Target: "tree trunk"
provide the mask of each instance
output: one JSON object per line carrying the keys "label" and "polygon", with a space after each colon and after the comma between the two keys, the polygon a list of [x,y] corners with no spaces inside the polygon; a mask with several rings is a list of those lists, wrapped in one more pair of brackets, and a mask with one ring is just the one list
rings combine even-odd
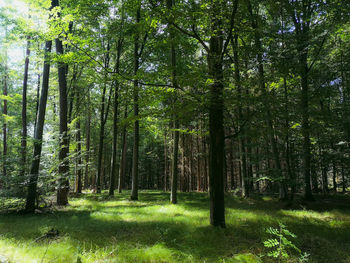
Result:
{"label": "tree trunk", "polygon": [[34,211],[35,207],[35,203],[37,196],[37,184],[39,173],[40,158],[42,149],[42,142],[43,132],[45,117],[45,113],[47,102],[49,84],[50,66],[50,54],[52,46],[52,41],[46,41],[45,46],[44,64],[43,73],[43,79],[37,119],[35,128],[34,137],[34,148],[33,157],[31,165],[29,181],[28,186],[28,190],[25,209],[30,212]]}
{"label": "tree trunk", "polygon": [[88,100],[87,111],[88,111],[87,115],[86,134],[86,144],[85,169],[84,188],[86,189],[88,188],[89,180],[89,170],[90,152],[90,137],[91,119],[90,102],[90,90],[88,87]]}
{"label": "tree trunk", "polygon": [[[105,123],[107,119],[107,117],[108,109],[107,109],[105,114],[105,98],[107,86],[107,76],[105,76],[105,82],[103,88],[101,100],[101,104],[100,123],[99,142],[97,165],[96,186],[96,193],[101,193],[101,184],[103,184],[102,180],[101,179],[103,171],[103,165],[102,167],[104,146],[105,127]],[[109,68],[109,63],[110,57],[109,59],[110,46],[108,41],[107,48],[107,52],[105,58],[105,68]]]}
{"label": "tree trunk", "polygon": [[[135,120],[134,125],[134,139],[133,152],[132,181],[131,200],[138,200],[138,182],[139,148],[139,105],[138,100],[139,84],[137,78],[137,74],[139,67],[139,33],[136,33],[134,41],[134,78],[135,76],[134,85],[133,95],[134,105],[134,116]],[[140,5],[137,10],[136,19],[136,24],[140,23],[141,9]]]}
{"label": "tree trunk", "polygon": [[23,82],[22,101],[22,130],[21,151],[21,168],[20,175],[24,177],[26,170],[26,163],[27,141],[27,93],[28,75],[29,67],[30,45],[30,37],[27,37],[27,43],[26,52],[25,65]]}
{"label": "tree trunk", "polygon": [[[8,150],[7,137],[7,123],[6,118],[3,123],[3,171],[3,177],[5,178],[7,175],[7,154]],[[8,77],[7,58],[7,50],[5,50],[5,60],[3,89],[3,95],[6,96],[8,95]],[[8,113],[8,108],[7,99],[3,99],[3,114],[5,117]],[[7,26],[5,29],[5,38],[7,35]]]}
{"label": "tree trunk", "polygon": [[[118,113],[119,101],[118,103],[119,95],[119,83],[116,79],[115,83],[114,98],[114,106],[113,127],[113,135],[112,154],[111,173],[110,177],[109,194],[111,196],[115,195],[114,194],[116,178],[116,173],[120,171],[118,169],[117,166],[117,149],[118,127]],[[117,58],[115,70],[118,74],[119,72],[120,60],[121,55],[122,43],[122,39],[118,39],[117,50]]]}
{"label": "tree trunk", "polygon": [[222,52],[223,50],[223,36],[220,28],[222,24],[221,11],[221,6],[222,2],[221,1],[217,4],[212,6],[211,35],[209,42],[209,47],[207,60],[208,62],[208,71],[209,77],[212,81],[209,92],[210,96],[209,107],[209,122],[210,144],[209,177],[210,212],[210,224],[216,226],[225,227],[224,185],[223,179],[224,173],[224,128],[223,124],[224,118],[224,101],[223,97],[224,85]]}
{"label": "tree trunk", "polygon": [[277,171],[277,175],[279,187],[279,199],[284,201],[287,197],[287,194],[285,182],[285,178],[283,176],[279,154],[277,143],[275,136],[275,130],[271,114],[270,95],[266,88],[264,68],[263,61],[263,53],[260,32],[259,34],[259,29],[257,20],[254,16],[251,4],[249,0],[248,6],[251,17],[252,26],[254,30],[254,34],[255,44],[257,52],[258,69],[259,79],[259,86],[264,100],[265,112],[266,116],[265,116],[268,129],[267,128],[267,133],[269,140],[271,144],[272,150]]}
{"label": "tree trunk", "polygon": [[[122,155],[121,160],[120,173],[118,183],[118,193],[121,193],[124,186],[124,182],[126,177],[126,170],[127,152],[127,148],[126,131],[126,127],[125,124],[123,128],[122,139]],[[124,121],[127,117],[127,104],[125,107],[124,116]]]}
{"label": "tree trunk", "polygon": [[79,115],[76,125],[77,132],[76,135],[77,150],[76,163],[76,193],[81,193],[82,191],[82,170],[81,148],[81,130],[80,117]]}

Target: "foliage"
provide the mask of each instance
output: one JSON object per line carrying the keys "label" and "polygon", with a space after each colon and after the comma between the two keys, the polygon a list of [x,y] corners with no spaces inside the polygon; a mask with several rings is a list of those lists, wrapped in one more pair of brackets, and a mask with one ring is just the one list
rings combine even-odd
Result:
{"label": "foliage", "polygon": [[287,261],[290,257],[290,249],[294,250],[300,254],[299,262],[307,262],[310,255],[306,253],[302,254],[300,249],[296,247],[292,241],[287,238],[296,238],[297,236],[288,230],[283,223],[279,222],[279,229],[270,227],[266,229],[266,233],[270,234],[272,237],[263,242],[264,246],[270,250],[267,255],[267,256],[275,258],[279,262],[283,262]]}

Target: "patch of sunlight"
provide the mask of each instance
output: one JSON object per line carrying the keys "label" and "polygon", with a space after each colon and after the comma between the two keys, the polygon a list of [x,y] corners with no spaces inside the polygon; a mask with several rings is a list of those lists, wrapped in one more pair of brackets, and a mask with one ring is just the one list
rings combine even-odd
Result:
{"label": "patch of sunlight", "polygon": [[262,220],[262,218],[266,217],[266,219],[269,219],[271,217],[268,215],[264,215],[258,214],[254,212],[250,212],[245,210],[238,209],[234,209],[230,208],[231,209],[227,209],[227,216],[231,218],[232,217],[242,221],[251,221]]}
{"label": "patch of sunlight", "polygon": [[245,253],[243,254],[239,254],[234,256],[234,257],[227,259],[223,259],[222,262],[225,263],[260,263],[262,262],[260,258],[250,253]]}
{"label": "patch of sunlight", "polygon": [[263,196],[262,199],[264,201],[273,201],[274,199],[270,196]]}
{"label": "patch of sunlight", "polygon": [[131,249],[124,249],[120,251],[117,255],[117,258],[113,261],[111,262],[147,262],[151,263],[166,262],[178,262],[175,257],[173,252],[163,244],[162,243],[158,243],[153,246],[149,247],[139,247]]}
{"label": "patch of sunlight", "polygon": [[281,213],[282,215],[294,217],[302,219],[312,219],[324,221],[330,221],[335,218],[334,217],[331,212],[319,212],[307,210],[282,210],[278,213]]}
{"label": "patch of sunlight", "polygon": [[7,239],[3,239],[5,240],[0,240],[0,254],[4,255],[6,259],[10,262],[26,263],[31,262],[55,262],[60,263],[69,262],[73,262],[74,254],[74,247],[67,247],[67,245],[59,242],[54,242],[50,243],[46,242],[40,243],[34,243],[30,242],[26,243],[18,242]]}

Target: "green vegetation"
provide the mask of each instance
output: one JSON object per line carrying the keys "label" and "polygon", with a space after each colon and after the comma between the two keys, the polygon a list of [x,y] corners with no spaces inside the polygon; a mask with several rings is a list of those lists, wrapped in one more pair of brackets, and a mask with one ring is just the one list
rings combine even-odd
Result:
{"label": "green vegetation", "polygon": [[[326,199],[319,197],[318,202],[310,203],[296,201],[292,204],[278,202],[275,198],[258,196],[246,199],[239,198],[230,194],[226,195],[226,229],[209,227],[208,195],[204,193],[178,193],[178,205],[169,204],[169,193],[153,191],[140,191],[138,202],[129,201],[130,191],[126,192],[111,198],[106,195],[84,194],[78,197],[71,197],[70,205],[50,213],[21,215],[8,213],[0,215],[0,255],[4,255],[11,262],[77,262],[78,256],[82,262],[258,262],[276,262],[272,259],[262,255],[268,252],[262,242],[272,236],[265,232],[268,227],[278,227],[278,222],[282,222],[290,232],[296,233],[297,238],[292,241],[297,247],[311,255],[309,262],[349,262],[350,241],[350,199],[346,196],[333,196]],[[53,228],[60,232],[57,237],[36,240]],[[291,251],[290,258],[286,262],[298,262],[299,253]]]}

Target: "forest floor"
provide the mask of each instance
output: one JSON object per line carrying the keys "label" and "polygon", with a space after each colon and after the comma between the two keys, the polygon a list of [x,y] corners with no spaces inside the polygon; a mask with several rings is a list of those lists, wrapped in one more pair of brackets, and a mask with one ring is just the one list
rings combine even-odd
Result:
{"label": "forest floor", "polygon": [[[86,194],[76,197],[71,197],[69,207],[59,208],[52,213],[46,213],[30,215],[21,215],[9,213],[0,213],[0,261],[15,262],[217,262],[245,263],[252,262],[277,262],[266,256],[268,250],[262,242],[272,236],[265,232],[268,227],[278,228],[279,221],[283,223],[288,230],[296,234],[296,238],[289,238],[300,250],[311,255],[308,262],[343,263],[350,263],[350,197],[346,195],[324,197],[318,196],[316,202],[308,203],[300,201],[290,204],[279,202],[274,198],[265,196],[243,199],[228,194],[226,200],[226,229],[214,228],[209,225],[208,195],[204,193],[179,193],[179,205],[169,205],[169,193],[150,191],[140,191],[139,201],[129,201],[130,192],[126,191],[111,198],[105,195]],[[299,262],[297,251],[288,250],[290,258],[281,262]],[[54,233],[51,237],[48,233]]]}

